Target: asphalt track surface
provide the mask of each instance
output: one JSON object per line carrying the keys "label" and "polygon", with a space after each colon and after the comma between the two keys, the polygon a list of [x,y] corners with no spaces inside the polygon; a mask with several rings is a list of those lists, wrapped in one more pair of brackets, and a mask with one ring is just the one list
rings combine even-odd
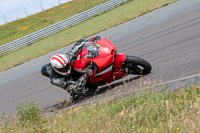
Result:
{"label": "asphalt track surface", "polygon": [[[99,35],[107,38],[113,41],[117,48],[118,52],[122,52],[131,55],[137,56],[145,59],[151,63],[153,68],[152,73],[144,77],[144,79],[161,80],[163,82],[199,73],[200,71],[200,0],[181,0],[175,3],[125,23],[98,34]],[[63,99],[67,99],[69,97],[67,93],[61,89],[51,85],[48,78],[43,77],[40,73],[40,69],[43,64],[48,63],[50,57],[56,53],[65,53],[73,46],[71,45],[48,54],[16,67],[0,73],[0,114],[4,112],[8,115],[15,113],[16,105],[17,104],[26,102],[37,101],[42,110],[58,103]],[[102,98],[108,95],[113,95],[116,91],[111,90],[106,93],[103,93],[89,99],[86,101],[91,101],[98,97]],[[103,90],[110,87],[102,87]],[[124,86],[122,86],[120,90],[123,90]],[[137,79],[133,80],[137,82]],[[118,86],[118,92],[120,89]]]}

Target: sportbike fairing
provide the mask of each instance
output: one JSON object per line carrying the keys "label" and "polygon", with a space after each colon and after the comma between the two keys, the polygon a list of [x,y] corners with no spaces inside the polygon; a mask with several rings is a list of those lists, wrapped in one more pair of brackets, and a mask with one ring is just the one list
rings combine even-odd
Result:
{"label": "sportbike fairing", "polygon": [[101,45],[99,44],[88,42],[86,42],[83,47],[83,50],[82,51],[77,57],[74,61],[74,62],[73,66],[76,71],[82,73],[84,73],[86,71],[86,67],[87,67],[92,57],[93,58],[98,57],[100,54],[100,49]]}
{"label": "sportbike fairing", "polygon": [[98,73],[104,70],[108,67],[114,62],[115,58],[116,47],[112,44],[112,42],[106,39],[103,39],[97,42],[86,42],[84,45],[82,52],[77,56],[76,60],[74,60],[74,62],[73,66],[76,71],[84,73],[86,68],[89,64],[91,62],[93,62],[98,68]]}

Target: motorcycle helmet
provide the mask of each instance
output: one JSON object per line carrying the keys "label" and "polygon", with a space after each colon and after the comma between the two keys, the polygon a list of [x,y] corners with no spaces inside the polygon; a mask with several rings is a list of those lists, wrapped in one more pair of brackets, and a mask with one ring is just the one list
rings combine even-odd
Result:
{"label": "motorcycle helmet", "polygon": [[58,73],[62,75],[69,75],[71,71],[71,68],[70,63],[67,57],[65,56],[67,55],[59,54],[55,54],[57,55],[53,55],[50,60],[51,65],[54,70]]}

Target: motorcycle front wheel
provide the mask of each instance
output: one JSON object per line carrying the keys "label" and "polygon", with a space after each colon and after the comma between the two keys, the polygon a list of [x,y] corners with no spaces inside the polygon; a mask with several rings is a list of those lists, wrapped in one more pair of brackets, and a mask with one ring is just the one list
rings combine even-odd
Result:
{"label": "motorcycle front wheel", "polygon": [[124,63],[124,67],[129,74],[140,75],[145,75],[150,73],[152,69],[151,64],[145,60],[141,58],[134,56],[127,55],[126,59]]}

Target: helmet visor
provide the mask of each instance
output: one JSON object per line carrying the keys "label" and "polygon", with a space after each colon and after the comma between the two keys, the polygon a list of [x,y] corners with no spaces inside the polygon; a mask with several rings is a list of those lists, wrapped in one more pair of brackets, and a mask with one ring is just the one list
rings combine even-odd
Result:
{"label": "helmet visor", "polygon": [[59,72],[64,73],[68,72],[69,68],[69,64],[67,64],[67,66],[61,68],[57,68],[55,67],[53,68]]}
{"label": "helmet visor", "polygon": [[61,68],[57,68],[55,67],[53,68],[59,72],[62,72],[63,73],[68,71],[64,68],[66,67]]}

